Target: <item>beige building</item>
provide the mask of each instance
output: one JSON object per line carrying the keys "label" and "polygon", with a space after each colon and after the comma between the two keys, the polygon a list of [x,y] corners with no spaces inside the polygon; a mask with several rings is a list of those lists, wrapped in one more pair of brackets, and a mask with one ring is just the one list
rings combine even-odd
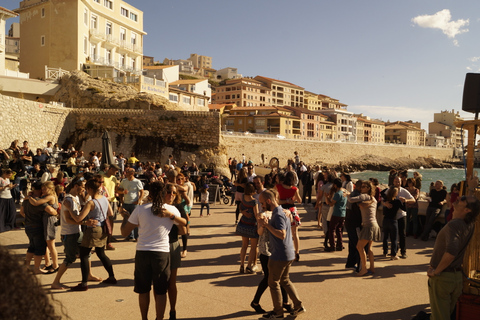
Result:
{"label": "beige building", "polygon": [[319,101],[321,101],[321,110],[328,109],[342,109],[346,110],[347,109],[347,105],[342,103],[340,103],[338,99],[335,99],[325,95],[319,94],[318,97]]}
{"label": "beige building", "polygon": [[356,114],[353,116],[357,117],[357,134],[356,141],[359,142],[377,143],[382,144],[385,142],[385,123],[379,120],[373,119],[369,117],[362,114]]}
{"label": "beige building", "polygon": [[451,111],[444,110],[439,113],[434,113],[434,122],[429,123],[429,134],[435,134],[446,138],[445,142],[446,141],[450,140],[454,148],[460,148],[464,139],[464,135],[462,133],[461,128],[456,126],[455,123],[457,121],[463,121],[463,118],[460,117],[459,112],[452,109]]}
{"label": "beige building", "polygon": [[5,39],[6,37],[5,33],[6,27],[6,20],[10,18],[17,17],[15,16],[19,15],[12,11],[2,7],[0,7],[0,75],[5,75],[5,69],[6,47],[6,43]]}
{"label": "beige building", "polygon": [[307,140],[312,140],[325,141],[334,140],[336,137],[336,126],[335,122],[331,121],[329,117],[317,111],[312,111],[305,108],[289,107],[283,107],[292,111],[297,116],[301,119],[301,138]]}
{"label": "beige building", "polygon": [[213,103],[220,104],[235,104],[238,106],[251,107],[272,105],[271,96],[271,89],[263,85],[263,83],[254,79],[248,78],[241,78],[237,79],[226,80],[224,85],[217,86],[215,89],[215,94],[213,99]]}
{"label": "beige building", "polygon": [[121,0],[23,0],[15,11],[19,13],[22,38],[22,49],[20,53],[20,71],[30,73],[31,78],[45,78],[45,66],[52,68],[61,68],[67,70],[81,70],[85,64],[113,67],[112,78],[125,73],[141,74],[143,60],[143,38],[146,34],[143,30],[143,12]]}
{"label": "beige building", "polygon": [[304,88],[288,82],[265,77],[261,76],[256,76],[254,79],[263,83],[263,85],[271,89],[272,105],[280,107],[286,106],[299,107],[304,108]]}
{"label": "beige building", "polygon": [[282,136],[288,138],[297,139],[301,138],[301,121],[300,117],[294,115],[292,111],[285,108],[269,106],[260,106],[258,107],[240,107],[232,108],[229,113],[222,118],[222,128],[228,131],[247,132],[274,135]]}
{"label": "beige building", "polygon": [[187,60],[191,61],[193,65],[194,68],[199,68],[197,69],[204,68],[212,68],[212,57],[205,56],[196,54],[190,54],[190,56]]}
{"label": "beige building", "polygon": [[385,142],[417,146],[425,146],[425,130],[421,129],[420,123],[406,122],[396,121],[398,122],[387,122],[385,125]]}
{"label": "beige building", "polygon": [[357,119],[352,112],[347,111],[346,109],[340,108],[333,109],[325,109],[321,110],[321,113],[327,116],[335,123],[336,133],[336,139],[342,141],[352,142],[357,141]]}
{"label": "beige building", "polygon": [[315,93],[307,91],[305,91],[304,94],[304,108],[313,111],[317,111],[322,110],[322,99],[320,99],[319,95]]}

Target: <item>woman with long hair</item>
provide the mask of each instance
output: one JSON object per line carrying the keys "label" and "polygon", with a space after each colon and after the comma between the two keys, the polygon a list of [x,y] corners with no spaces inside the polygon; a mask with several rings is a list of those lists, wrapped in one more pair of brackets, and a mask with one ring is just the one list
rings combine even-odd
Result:
{"label": "woman with long hair", "polygon": [[236,223],[237,225],[240,212],[240,204],[241,204],[245,186],[248,181],[247,171],[247,167],[242,167],[242,169],[238,172],[237,179],[234,183],[236,187],[235,200],[236,207],[235,216],[235,225]]}
{"label": "woman with long hair", "polygon": [[[371,181],[363,181],[361,188],[361,193],[359,196],[351,197],[349,195],[349,201],[353,203],[358,202],[361,211],[362,219],[362,228],[359,235],[359,239],[357,245],[357,250],[360,256],[361,266],[357,275],[362,276],[368,273],[373,275],[374,271],[374,255],[371,248],[373,241],[378,241],[380,238],[380,228],[378,225],[376,218],[377,202],[375,198],[375,190],[370,182]],[[370,267],[367,271],[366,264],[367,256],[365,250],[366,245],[367,246],[368,256],[370,264]]]}
{"label": "woman with long hair", "polygon": [[[57,229],[58,215],[52,215],[45,213],[43,218],[44,230],[45,237],[47,245],[47,250],[45,256],[45,266],[44,270],[48,271],[48,273],[52,273],[57,272],[59,267],[58,262],[58,253],[55,246],[56,233]],[[46,203],[51,206],[58,211],[58,200],[57,195],[55,190],[55,186],[53,181],[48,181],[42,184],[42,198],[37,200],[31,197],[27,200],[34,206],[38,206]],[[50,263],[50,255],[52,260]]]}
{"label": "woman with long hair", "polygon": [[295,177],[294,172],[290,171],[285,174],[284,179],[275,185],[275,189],[276,189],[279,195],[279,203],[284,209],[288,209],[292,215],[291,222],[291,226],[292,234],[295,250],[295,261],[299,261],[300,257],[299,252],[299,239],[298,228],[301,224],[299,216],[296,209],[295,202],[302,203],[298,188],[294,186],[294,181]]}
{"label": "woman with long hair", "polygon": [[[257,255],[257,251],[258,235],[257,230],[258,202],[254,197],[256,190],[254,184],[251,182],[247,182],[245,186],[239,206],[239,210],[241,211],[242,215],[236,227],[236,234],[242,236],[242,245],[240,255],[241,264],[240,269],[240,273],[256,273],[255,271]],[[249,243],[251,247],[248,261],[246,269],[244,269],[244,264]]]}
{"label": "woman with long hair", "polygon": [[[329,225],[327,236],[330,245],[327,247],[325,247],[325,251],[343,251],[343,238],[342,236],[346,213],[346,209],[347,199],[345,195],[342,186],[342,182],[340,178],[334,179],[332,187],[329,194],[326,198],[327,205],[333,207],[331,219]],[[335,234],[337,239],[336,246],[335,243]]]}
{"label": "woman with long hair", "polygon": [[113,211],[109,203],[107,198],[99,193],[101,182],[96,179],[91,179],[86,182],[85,188],[88,194],[92,198],[86,204],[78,216],[71,216],[75,221],[80,222],[86,218],[93,219],[98,221],[97,225],[91,227],[89,226],[85,229],[82,242],[79,247],[81,264],[82,282],[75,287],[71,288],[72,291],[84,291],[88,290],[88,280],[90,271],[89,256],[92,248],[94,247],[96,254],[102,263],[109,276],[107,279],[102,281],[103,284],[116,284],[117,282],[114,273],[112,263],[105,253],[105,246],[108,238],[108,234],[104,233],[102,227],[106,222],[109,217],[113,217]]}
{"label": "woman with long hair", "polygon": [[[391,246],[391,260],[395,260],[399,259],[397,255],[398,248],[397,245],[397,235],[399,231],[398,227],[397,214],[398,210],[402,207],[402,203],[397,198],[399,189],[393,186],[391,186],[387,191],[384,199],[382,203],[383,205],[383,213],[384,217],[383,222],[383,231],[384,235],[383,240],[383,253],[385,257],[387,257],[388,249],[388,239],[390,236]],[[391,206],[387,206],[384,204],[391,204]]]}
{"label": "woman with long hair", "polygon": [[407,220],[406,231],[406,235],[413,235],[416,240],[419,235],[419,229],[418,208],[418,204],[417,200],[418,200],[420,194],[420,190],[416,187],[415,178],[407,178],[407,186],[406,190],[409,191],[412,196],[415,200],[414,202],[405,202],[407,215],[406,220]]}
{"label": "woman with long hair", "polygon": [[178,269],[181,265],[182,252],[179,241],[179,235],[183,235],[187,233],[186,226],[188,216],[186,212],[184,203],[181,196],[177,191],[176,185],[170,183],[166,185],[166,191],[164,201],[167,204],[175,206],[179,211],[181,216],[185,221],[178,219],[182,225],[173,225],[169,234],[170,256],[170,277],[168,289],[168,296],[170,304],[170,319],[174,320],[176,317],[177,285],[176,286]]}
{"label": "woman with long hair", "polygon": [[139,305],[142,319],[147,319],[148,311],[150,300],[150,292],[153,283],[156,306],[156,313],[157,319],[163,319],[166,306],[166,294],[169,287],[169,280],[171,276],[170,265],[170,255],[169,234],[174,224],[183,226],[186,225],[186,220],[180,217],[180,213],[176,207],[166,202],[166,196],[170,193],[173,197],[174,188],[166,186],[163,182],[155,181],[150,186],[148,203],[142,205],[138,205],[131,214],[124,210],[121,213],[124,218],[121,228],[122,236],[128,236],[134,228],[138,227],[139,235],[136,249],[134,278],[135,282],[134,291],[139,294]]}

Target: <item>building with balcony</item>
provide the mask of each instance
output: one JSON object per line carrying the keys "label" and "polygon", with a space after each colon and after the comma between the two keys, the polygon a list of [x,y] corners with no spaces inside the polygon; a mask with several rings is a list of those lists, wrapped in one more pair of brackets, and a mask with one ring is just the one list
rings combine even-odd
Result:
{"label": "building with balcony", "polygon": [[301,138],[301,119],[292,112],[292,111],[285,108],[270,106],[261,106],[257,107],[240,107],[232,108],[222,119],[222,128],[228,131],[247,132],[270,135],[274,136],[279,135],[288,138],[297,139]]}
{"label": "building with balcony", "polygon": [[157,80],[161,80],[166,82],[168,84],[179,80],[179,66],[177,65],[160,65],[158,66],[145,66],[143,71],[143,75],[152,78],[156,78]]}
{"label": "building with balcony", "polygon": [[426,146],[437,147],[444,147],[451,146],[451,142],[449,139],[442,136],[438,136],[435,134],[426,134],[425,144]]}
{"label": "building with balcony", "polygon": [[357,141],[357,119],[352,112],[350,112],[342,108],[337,108],[333,109],[326,109],[319,111],[323,114],[327,116],[335,123],[336,129],[336,139],[342,141],[347,141],[352,142]]}
{"label": "building with balcony", "polygon": [[190,56],[187,60],[191,61],[194,68],[199,68],[197,69],[204,68],[212,68],[212,57],[200,55],[193,53],[195,54],[190,54]]}
{"label": "building with balcony", "polygon": [[238,72],[237,68],[228,67],[216,71],[216,75],[215,76],[216,80],[222,81],[220,80],[237,79],[242,78],[242,74],[238,74]]}
{"label": "building with balcony", "polygon": [[238,79],[234,79],[226,80],[224,84],[216,87],[213,103],[222,104],[235,104],[238,106],[250,107],[255,106],[264,106],[271,105],[271,89],[263,85],[263,83],[254,79],[248,78],[242,78]]}
{"label": "building with balcony", "polygon": [[254,79],[261,82],[267,88],[271,89],[271,95],[272,101],[271,105],[280,107],[287,106],[297,107],[304,108],[304,88],[288,82],[265,77],[261,76],[256,76]]}
{"label": "building with balcony", "polygon": [[418,146],[425,146],[425,130],[421,129],[421,124],[417,122],[407,121],[409,122],[396,121],[398,122],[387,122],[385,125],[385,143],[392,143],[409,145]]}
{"label": "building with balcony", "polygon": [[320,98],[318,94],[312,92],[306,91],[304,93],[304,108],[313,111],[317,111],[322,110],[322,102],[323,102]]}
{"label": "building with balcony", "polygon": [[347,109],[347,105],[339,102],[339,100],[335,99],[325,95],[320,94],[319,93],[318,98],[321,102],[321,106],[322,104],[321,110],[326,109],[341,109],[345,110]]}
{"label": "building with balcony", "polygon": [[125,74],[141,74],[143,59],[143,38],[146,34],[143,30],[143,12],[121,0],[23,0],[15,11],[20,14],[20,24],[22,36],[22,49],[20,53],[20,71],[29,72],[32,78],[45,78],[45,66],[67,70],[83,70],[87,64],[90,70],[94,70],[98,66],[105,70],[105,66],[110,67],[111,73],[110,77],[116,77]]}
{"label": "building with balcony", "polygon": [[290,110],[297,116],[301,119],[301,138],[307,140],[329,141],[336,139],[336,125],[334,122],[330,121],[329,117],[317,111],[312,111],[305,108],[290,107],[285,107],[283,108]]}
{"label": "building with balcony", "polygon": [[164,65],[178,65],[179,67],[179,73],[188,75],[192,75],[195,74],[194,66],[193,65],[192,61],[179,59],[177,60],[171,60],[167,58],[165,58],[163,62]]}
{"label": "building with balcony", "polygon": [[455,121],[463,121],[463,118],[461,118],[458,111],[456,113],[452,108],[451,112],[446,110],[439,113],[434,113],[434,121],[429,123],[429,133],[444,137],[452,143],[454,148],[460,148],[464,139],[464,136],[460,127],[455,126]]}
{"label": "building with balcony", "polygon": [[6,67],[5,69],[6,61],[5,63],[6,55],[6,36],[5,32],[6,28],[6,21],[7,19],[16,17],[18,14],[12,11],[2,7],[0,7],[0,75],[5,75],[5,73]]}
{"label": "building with balcony", "polygon": [[357,119],[357,134],[356,141],[359,142],[377,143],[382,144],[385,142],[385,123],[379,120],[373,119],[369,117],[362,114],[356,114],[354,115]]}

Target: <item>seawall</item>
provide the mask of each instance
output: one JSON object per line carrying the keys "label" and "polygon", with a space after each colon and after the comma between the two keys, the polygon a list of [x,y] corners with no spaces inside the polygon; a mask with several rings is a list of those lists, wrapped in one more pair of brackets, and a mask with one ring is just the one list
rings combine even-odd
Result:
{"label": "seawall", "polygon": [[421,157],[429,157],[438,159],[444,161],[450,160],[453,152],[451,149],[441,148],[395,145],[384,144],[384,145],[342,142],[304,141],[286,139],[268,138],[261,138],[249,136],[223,135],[224,143],[228,153],[227,156],[242,160],[242,153],[245,154],[246,159],[260,164],[269,162],[272,157],[278,158],[281,166],[285,166],[288,159],[294,159],[294,150],[299,153],[300,159],[310,164],[322,164],[333,165],[358,159],[365,155],[377,155],[392,159],[403,157],[414,159]]}

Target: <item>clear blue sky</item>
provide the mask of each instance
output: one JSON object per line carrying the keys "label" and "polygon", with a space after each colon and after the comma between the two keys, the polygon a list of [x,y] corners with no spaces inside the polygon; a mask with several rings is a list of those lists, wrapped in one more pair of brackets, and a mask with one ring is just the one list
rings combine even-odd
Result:
{"label": "clear blue sky", "polygon": [[[422,128],[427,129],[428,122],[433,121],[433,113],[442,110],[461,110],[464,78],[467,72],[480,72],[480,1],[407,0],[397,1],[373,0],[324,1],[246,0],[237,1],[213,0],[191,1],[179,0],[129,0],[128,2],[144,12],[144,29],[148,34],[144,39],[144,54],[161,61],[166,57],[173,59],[187,59],[192,52],[213,57],[213,68],[236,67],[243,76],[261,75],[291,82],[313,92],[328,95],[348,105],[348,110],[384,120],[412,120],[422,122]],[[1,5],[11,9],[18,7],[18,1],[3,0]],[[460,113],[472,119],[472,114]]]}

